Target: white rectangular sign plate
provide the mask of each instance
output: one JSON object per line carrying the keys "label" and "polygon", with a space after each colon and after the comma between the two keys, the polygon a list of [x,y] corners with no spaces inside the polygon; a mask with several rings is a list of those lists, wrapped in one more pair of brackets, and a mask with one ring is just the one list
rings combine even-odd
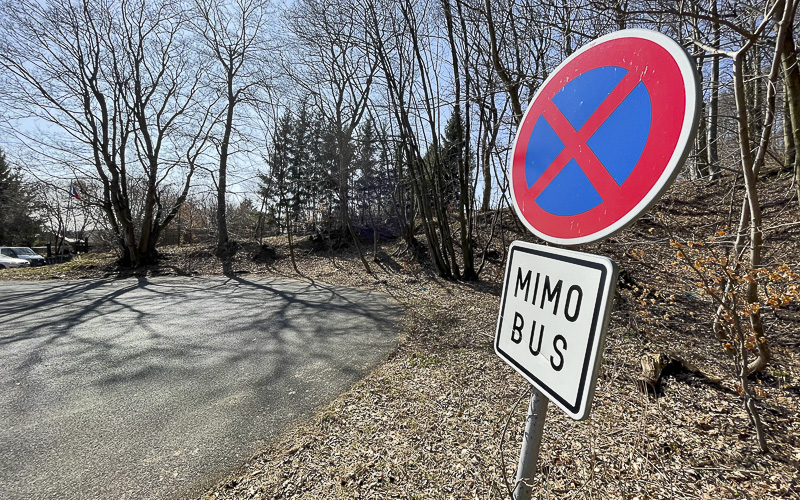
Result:
{"label": "white rectangular sign plate", "polygon": [[576,421],[585,419],[589,413],[602,353],[618,271],[617,265],[609,258],[567,250],[515,241],[510,245],[495,341],[495,352]]}

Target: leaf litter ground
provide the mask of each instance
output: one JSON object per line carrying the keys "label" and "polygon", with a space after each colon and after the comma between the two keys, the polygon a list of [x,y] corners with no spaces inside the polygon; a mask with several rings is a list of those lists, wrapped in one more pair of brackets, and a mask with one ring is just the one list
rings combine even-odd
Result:
{"label": "leaf litter ground", "polygon": [[[315,252],[301,244],[298,249],[299,276],[290,265],[285,240],[272,239],[278,258],[258,259],[258,249],[246,246],[224,265],[206,247],[168,247],[160,264],[137,270],[118,270],[107,259],[83,257],[61,266],[4,272],[0,279],[37,279],[122,277],[133,274],[162,275],[248,274],[309,279],[382,291],[405,308],[399,347],[378,368],[344,394],[277,438],[273,444],[204,494],[202,498],[506,498],[515,474],[530,386],[495,355],[492,345],[501,289],[505,250],[511,239],[528,239],[510,214],[505,214],[479,283],[443,281],[428,267],[399,254],[397,242],[383,244],[369,276],[353,251]],[[770,367],[755,379],[772,452],[759,454],[728,360],[711,332],[713,305],[698,291],[690,274],[676,261],[664,228],[668,226],[686,240],[713,233],[713,228],[737,217],[733,193],[703,182],[677,185],[647,217],[611,240],[581,250],[613,257],[622,271],[590,419],[575,423],[551,404],[547,415],[537,477],[533,483],[534,498],[800,498],[800,303],[764,316],[774,355]],[[784,182],[766,183],[767,262],[800,268],[798,208]],[[685,362],[685,368],[663,378],[663,394],[657,397],[637,390],[640,357],[646,353],[664,353]]]}

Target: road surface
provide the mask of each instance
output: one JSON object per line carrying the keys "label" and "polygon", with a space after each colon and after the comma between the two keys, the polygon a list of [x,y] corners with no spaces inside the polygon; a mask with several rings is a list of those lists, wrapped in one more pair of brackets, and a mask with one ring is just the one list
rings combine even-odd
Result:
{"label": "road surface", "polygon": [[141,278],[136,279],[56,282],[0,282],[0,497],[12,499],[45,498],[184,498],[200,493],[276,438],[280,431],[348,388],[389,353],[396,343],[400,308],[380,294],[310,282],[238,278]]}

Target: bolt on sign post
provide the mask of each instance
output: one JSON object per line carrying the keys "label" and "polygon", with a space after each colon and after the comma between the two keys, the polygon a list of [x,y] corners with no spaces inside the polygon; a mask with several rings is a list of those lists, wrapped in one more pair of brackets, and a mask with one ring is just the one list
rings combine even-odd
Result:
{"label": "bolt on sign post", "polygon": [[[521,123],[514,144],[511,173],[511,191],[515,212],[527,228],[544,241],[563,246],[586,244],[607,238],[632,223],[655,203],[675,179],[692,146],[697,126],[700,90],[693,63],[680,44],[653,30],[630,29],[611,33],[584,46],[563,61],[537,91]],[[617,275],[617,265],[608,258],[558,248],[515,242],[510,246],[495,341],[495,352],[531,383],[533,389],[513,498],[530,499],[529,483],[534,474],[548,401],[552,401],[575,420],[585,419],[590,411]]]}

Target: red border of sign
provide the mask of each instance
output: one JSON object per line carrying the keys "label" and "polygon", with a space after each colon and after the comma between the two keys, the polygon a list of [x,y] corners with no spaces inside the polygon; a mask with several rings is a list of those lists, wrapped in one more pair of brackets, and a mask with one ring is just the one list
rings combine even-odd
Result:
{"label": "red border of sign", "polygon": [[[518,215],[530,230],[548,242],[571,245],[596,241],[619,231],[634,220],[660,197],[677,174],[678,169],[691,148],[697,121],[699,86],[690,58],[677,43],[657,32],[636,29],[619,31],[601,38],[582,48],[563,62],[537,92],[526,113],[515,141],[512,164],[512,196]],[[534,125],[551,100],[567,83],[583,73],[605,66],[617,66],[627,69],[644,83],[650,96],[652,108],[652,125],[642,155],[630,175],[613,196],[589,211],[574,216],[556,216],[541,209],[535,201],[544,186],[558,174],[551,168],[528,189],[525,177],[525,155]]]}

